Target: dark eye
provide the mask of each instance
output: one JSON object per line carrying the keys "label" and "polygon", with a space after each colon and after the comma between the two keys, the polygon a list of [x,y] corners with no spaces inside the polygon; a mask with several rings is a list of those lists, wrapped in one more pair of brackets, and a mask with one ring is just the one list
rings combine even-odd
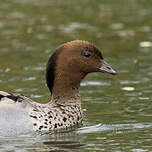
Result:
{"label": "dark eye", "polygon": [[87,51],[85,51],[81,54],[87,58],[91,57],[91,53]]}

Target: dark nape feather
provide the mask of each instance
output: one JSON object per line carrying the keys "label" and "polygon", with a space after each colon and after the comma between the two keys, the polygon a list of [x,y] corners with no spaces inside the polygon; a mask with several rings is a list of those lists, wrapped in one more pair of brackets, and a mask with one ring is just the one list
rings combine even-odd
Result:
{"label": "dark nape feather", "polygon": [[0,100],[4,97],[6,96],[0,95]]}
{"label": "dark nape feather", "polygon": [[58,51],[57,49],[55,53],[53,53],[53,54],[49,59],[47,64],[46,71],[46,82],[49,89],[52,94],[52,91],[54,83],[55,74],[56,66],[57,59],[60,49],[58,49]]}
{"label": "dark nape feather", "polygon": [[20,101],[18,100],[23,98],[20,97],[22,96],[11,94],[5,96],[0,94],[0,100],[5,97],[12,100],[16,102],[16,101]]}
{"label": "dark nape feather", "polygon": [[16,102],[19,98],[22,98],[19,96],[15,96],[12,94],[11,94],[7,96],[6,97]]}

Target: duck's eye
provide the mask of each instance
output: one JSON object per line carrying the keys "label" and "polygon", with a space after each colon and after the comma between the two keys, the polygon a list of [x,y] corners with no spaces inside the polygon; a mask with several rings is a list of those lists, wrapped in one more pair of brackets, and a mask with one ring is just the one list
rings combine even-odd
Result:
{"label": "duck's eye", "polygon": [[87,51],[85,51],[81,54],[87,58],[91,57],[91,53]]}

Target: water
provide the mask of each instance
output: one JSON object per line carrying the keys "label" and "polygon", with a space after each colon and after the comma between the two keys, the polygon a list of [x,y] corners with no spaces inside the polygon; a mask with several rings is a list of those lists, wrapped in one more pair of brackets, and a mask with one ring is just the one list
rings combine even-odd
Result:
{"label": "water", "polygon": [[45,66],[49,56],[58,45],[64,42],[77,39],[82,39],[90,41],[96,44],[101,49],[106,61],[111,64],[114,69],[118,72],[118,75],[113,77],[106,74],[102,74],[96,73],[88,75],[82,83],[81,88],[82,105],[85,112],[84,125],[89,128],[81,128],[73,131],[45,136],[40,137],[28,135],[23,137],[16,138],[0,138],[0,151],[28,152],[67,151],[73,151],[96,152],[100,151],[117,152],[143,152],[152,151],[152,125],[151,121],[152,117],[152,68],[151,64],[152,58],[152,38],[151,34],[152,30],[152,10],[151,12],[152,1],[140,0],[93,0],[73,1],[67,0],[63,1],[59,0],[54,1],[44,0],[46,1],[34,0],[12,0],[0,1],[0,90],[11,92],[16,92],[24,94],[39,102],[44,103],[49,100],[50,94],[45,84]]}

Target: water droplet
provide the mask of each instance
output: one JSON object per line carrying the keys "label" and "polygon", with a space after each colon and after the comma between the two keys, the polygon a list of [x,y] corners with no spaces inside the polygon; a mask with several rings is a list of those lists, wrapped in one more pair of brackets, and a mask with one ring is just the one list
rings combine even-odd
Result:
{"label": "water droplet", "polygon": [[112,24],[111,27],[113,30],[118,30],[123,29],[124,25],[121,23],[114,23],[116,24]]}
{"label": "water droplet", "polygon": [[43,96],[37,95],[31,95],[31,98],[41,98]]}
{"label": "water droplet", "polygon": [[107,82],[103,82],[93,81],[84,81],[86,82],[82,82],[81,85],[82,86],[110,86],[111,84]]}
{"label": "water droplet", "polygon": [[128,91],[132,91],[136,89],[133,87],[123,87],[122,90]]}
{"label": "water droplet", "polygon": [[9,72],[10,70],[10,68],[6,68],[4,72]]}
{"label": "water droplet", "polygon": [[29,78],[25,78],[24,81],[27,81],[36,80],[36,77],[27,77]]}
{"label": "water droplet", "polygon": [[148,41],[144,41],[139,43],[140,47],[152,47],[152,42]]}
{"label": "water droplet", "polygon": [[30,27],[28,28],[27,29],[27,33],[32,33],[32,28]]}

